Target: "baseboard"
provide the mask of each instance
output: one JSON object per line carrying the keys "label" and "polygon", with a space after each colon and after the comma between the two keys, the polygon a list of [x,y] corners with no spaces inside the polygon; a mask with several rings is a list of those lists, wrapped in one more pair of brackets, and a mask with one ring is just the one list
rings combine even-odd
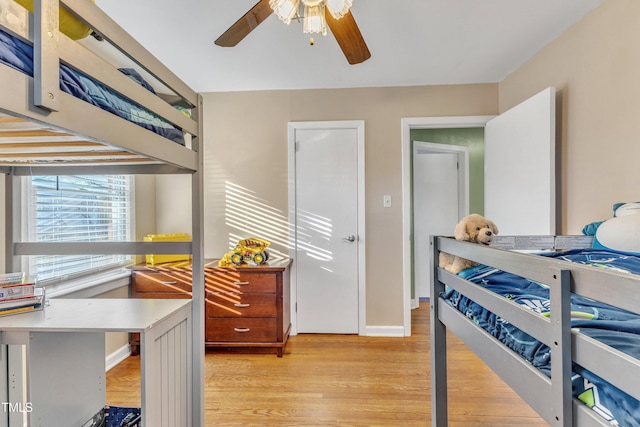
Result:
{"label": "baseboard", "polygon": [[114,352],[106,356],[105,364],[107,373],[111,369],[130,356],[131,352],[130,346],[128,343],[118,349]]}
{"label": "baseboard", "polygon": [[405,337],[404,330],[404,326],[366,326],[366,336],[377,337]]}

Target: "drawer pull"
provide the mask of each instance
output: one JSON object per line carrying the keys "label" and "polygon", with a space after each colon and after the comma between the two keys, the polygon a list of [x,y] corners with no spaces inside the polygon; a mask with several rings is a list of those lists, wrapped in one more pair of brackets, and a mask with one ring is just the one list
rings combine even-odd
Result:
{"label": "drawer pull", "polygon": [[236,328],[238,327],[234,328],[234,331],[237,332],[242,333],[249,332],[250,330],[250,328]]}
{"label": "drawer pull", "polygon": [[247,281],[236,281],[232,283],[235,285],[240,285],[242,286],[249,285],[249,282]]}
{"label": "drawer pull", "polygon": [[166,285],[172,285],[177,284],[177,281],[162,281],[161,284]]}
{"label": "drawer pull", "polygon": [[239,308],[243,308],[250,307],[250,304],[246,303],[235,303],[234,306]]}

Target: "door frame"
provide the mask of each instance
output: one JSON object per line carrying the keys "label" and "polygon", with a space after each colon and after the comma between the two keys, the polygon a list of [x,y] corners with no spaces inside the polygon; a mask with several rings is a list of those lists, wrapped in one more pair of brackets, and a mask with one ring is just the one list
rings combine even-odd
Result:
{"label": "door frame", "polygon": [[479,127],[484,128],[487,122],[496,116],[445,116],[441,117],[425,117],[401,118],[402,167],[402,234],[403,238],[402,249],[403,256],[402,261],[403,298],[404,336],[411,336],[411,311],[412,307],[411,288],[411,273],[413,266],[413,261],[411,253],[411,237],[412,233],[411,226],[411,179],[411,155],[412,151],[410,133],[411,129],[456,128]]}
{"label": "door frame", "polygon": [[358,335],[366,335],[366,271],[365,204],[365,155],[364,120],[350,120],[348,121],[314,121],[288,122],[288,191],[289,229],[289,256],[293,259],[291,267],[291,293],[290,297],[291,315],[291,335],[297,335],[297,288],[296,284],[297,268],[295,253],[297,248],[296,186],[296,172],[295,135],[297,130],[350,129],[355,129],[357,133],[357,197],[358,269]]}
{"label": "door frame", "polygon": [[[461,218],[469,213],[469,151],[468,147],[456,145],[442,144],[415,140],[417,141],[411,141],[413,149],[412,154],[412,169],[415,173],[416,156],[442,153],[455,155],[458,163],[457,176],[458,174],[458,216]],[[416,285],[414,288],[414,297],[411,301],[411,308],[418,308],[419,298]],[[411,197],[411,210],[415,211],[416,189],[414,185]],[[415,278],[415,264],[412,259],[411,270],[412,268],[412,277]],[[415,238],[410,242],[412,247],[412,254],[415,254]],[[410,229],[415,231],[415,215],[414,219]],[[411,180],[415,177],[412,173]],[[412,232],[412,235],[416,234]]]}

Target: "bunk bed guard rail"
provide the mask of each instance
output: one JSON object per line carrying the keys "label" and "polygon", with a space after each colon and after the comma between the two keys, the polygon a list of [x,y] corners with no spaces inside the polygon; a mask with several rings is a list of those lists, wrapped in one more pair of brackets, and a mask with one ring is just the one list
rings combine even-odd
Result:
{"label": "bunk bed guard rail", "polygon": [[[446,333],[447,327],[457,336],[552,426],[604,426],[611,425],[571,396],[572,361],[604,378],[637,399],[640,395],[635,379],[640,375],[640,361],[595,340],[571,328],[571,315],[570,298],[572,292],[637,313],[640,309],[629,298],[640,287],[640,278],[628,274],[603,271],[590,267],[525,253],[509,251],[455,240],[451,238],[431,236],[432,285],[431,290],[431,323],[432,415],[433,426],[448,426],[447,401],[447,374]],[[438,258],[441,251],[455,255],[523,277],[549,286],[549,296],[552,309],[549,317],[545,317],[505,298],[438,267]],[[547,345],[551,352],[552,365],[550,378],[467,318],[441,298],[447,287],[454,289],[501,318]],[[616,293],[607,292],[599,283],[616,279]]]}

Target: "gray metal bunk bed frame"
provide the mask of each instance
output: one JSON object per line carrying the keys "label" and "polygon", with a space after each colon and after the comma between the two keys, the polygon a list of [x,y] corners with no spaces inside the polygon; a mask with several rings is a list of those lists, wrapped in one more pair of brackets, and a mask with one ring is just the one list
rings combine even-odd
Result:
{"label": "gray metal bunk bed frame", "polygon": [[[448,426],[446,329],[455,334],[535,410],[551,426],[610,426],[610,424],[585,405],[572,397],[571,378],[573,361],[611,383],[635,398],[640,400],[640,392],[637,381],[640,376],[640,361],[587,336],[571,328],[570,295],[574,293],[640,314],[640,276],[602,270],[596,268],[529,254],[458,241],[447,237],[433,236],[431,240],[432,283],[431,292],[431,325],[432,425],[439,427]],[[438,256],[441,251],[456,255],[548,285],[550,290],[551,317],[543,317],[479,286],[438,267]],[[525,360],[475,324],[441,298],[446,286],[451,287],[550,347],[551,351],[551,379],[543,374]],[[601,283],[609,283],[612,287],[603,287]]]}
{"label": "gray metal bunk bed frame", "polygon": [[[34,47],[34,77],[29,76],[4,65],[0,66],[0,115],[57,135],[48,142],[36,143],[4,126],[0,119],[0,135],[14,134],[17,138],[11,145],[14,162],[4,159],[0,148],[0,172],[5,175],[6,233],[5,255],[7,272],[20,271],[20,257],[29,255],[110,254],[140,255],[150,253],[162,254],[191,253],[193,265],[192,335],[188,341],[192,344],[190,367],[192,375],[189,397],[188,425],[204,426],[204,296],[202,147],[203,143],[202,97],[191,89],[95,5],[87,0],[35,0],[33,15],[11,0],[0,0],[0,28],[31,41]],[[192,190],[192,242],[57,243],[53,244],[22,242],[15,231],[21,218],[18,177],[34,175],[66,175],[70,174],[190,174]],[[59,88],[59,65],[61,61],[98,80],[192,136],[185,146],[178,144],[63,92]],[[187,117],[171,105],[140,86],[79,43],[68,38],[58,30],[60,4],[181,98],[192,111],[191,118]],[[86,143],[86,151],[76,149],[72,157],[65,156],[63,139],[67,135],[77,146],[79,140]],[[25,162],[25,158],[37,158],[37,161]],[[16,148],[24,157],[15,156]],[[110,157],[109,152],[119,153]]]}

